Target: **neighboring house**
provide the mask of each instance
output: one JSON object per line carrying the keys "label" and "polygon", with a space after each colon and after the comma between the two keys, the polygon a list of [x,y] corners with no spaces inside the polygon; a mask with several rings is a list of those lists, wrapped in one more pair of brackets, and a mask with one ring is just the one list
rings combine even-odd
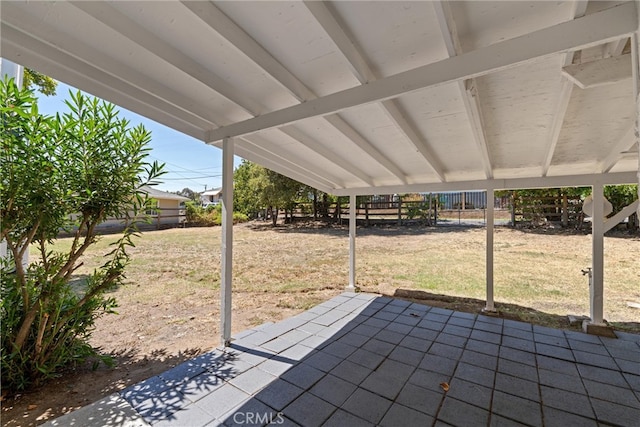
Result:
{"label": "neighboring house", "polygon": [[[154,207],[146,211],[146,215],[150,217],[151,221],[150,227],[155,228],[165,228],[174,227],[182,224],[186,221],[185,202],[191,199],[173,193],[165,192],[149,186],[144,186],[143,191],[147,193],[149,197],[153,198],[156,202]],[[97,226],[101,230],[113,230],[122,228],[124,224],[124,220],[120,218],[111,218]]]}
{"label": "neighboring house", "polygon": [[222,195],[222,188],[216,188],[214,189],[208,190],[201,193],[201,201],[203,206],[216,205],[220,203]]}

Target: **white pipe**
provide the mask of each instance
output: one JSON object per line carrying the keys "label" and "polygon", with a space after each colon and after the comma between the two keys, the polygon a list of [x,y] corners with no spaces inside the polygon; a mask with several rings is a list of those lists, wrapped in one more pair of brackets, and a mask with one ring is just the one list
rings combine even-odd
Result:
{"label": "white pipe", "polygon": [[356,195],[350,195],[349,212],[349,283],[347,290],[354,291],[356,286]]}
{"label": "white pipe", "polygon": [[222,146],[222,199],[222,225],[221,248],[221,304],[220,308],[221,314],[221,342],[222,346],[228,346],[231,338],[232,283],[233,231],[233,169],[234,141],[229,138],[224,138]]}

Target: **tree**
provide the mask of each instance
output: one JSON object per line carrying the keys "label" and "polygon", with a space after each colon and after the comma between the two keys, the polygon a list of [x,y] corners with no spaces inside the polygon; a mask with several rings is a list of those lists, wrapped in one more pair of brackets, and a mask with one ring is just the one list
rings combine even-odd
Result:
{"label": "tree", "polygon": [[198,202],[200,201],[200,194],[202,193],[199,193],[187,187],[186,187],[181,190],[176,192],[176,194],[189,198],[191,201]]}
{"label": "tree", "polygon": [[[1,236],[17,263],[2,262],[2,274],[0,279],[1,349],[2,387],[18,391],[55,375],[65,366],[99,354],[87,344],[95,321],[102,314],[113,312],[117,302],[106,293],[123,283],[125,268],[129,262],[127,251],[138,234],[134,218],[152,205],[141,188],[145,185],[153,185],[162,172],[162,166],[146,161],[151,134],[142,126],[131,127],[127,120],[118,118],[118,112],[113,105],[74,92],[67,104],[71,112],[53,117],[39,114],[33,90],[18,89],[12,80],[0,81],[0,127],[2,138],[0,193]],[[98,240],[95,227],[108,217],[129,218],[128,226],[105,257],[105,263],[86,278],[82,291],[73,290],[70,283],[85,251]],[[61,229],[74,234],[69,250],[52,249],[52,244]],[[30,245],[39,255],[25,270],[20,262]]]}
{"label": "tree", "polygon": [[23,82],[23,86],[28,89],[36,88],[42,93],[47,96],[51,96],[56,94],[57,82],[52,78],[27,67],[24,67]]}

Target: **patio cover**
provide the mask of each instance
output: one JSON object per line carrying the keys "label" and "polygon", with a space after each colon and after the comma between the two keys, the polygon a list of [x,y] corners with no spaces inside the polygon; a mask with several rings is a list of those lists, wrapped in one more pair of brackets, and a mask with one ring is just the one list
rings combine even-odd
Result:
{"label": "patio cover", "polygon": [[[406,192],[487,189],[490,197],[495,189],[590,185],[594,187],[594,279],[596,294],[592,296],[592,321],[602,322],[602,236],[607,227],[601,209],[602,185],[638,182],[640,172],[637,137],[634,128],[638,115],[638,3],[586,1],[507,1],[431,2],[377,1],[291,2],[279,1],[47,2],[3,1],[0,6],[1,55],[218,147],[224,147],[225,188],[231,188],[233,152],[328,193],[351,196],[352,206],[356,195]],[[223,282],[230,284],[231,226],[223,230]],[[492,277],[492,216],[490,212],[487,240],[488,309]],[[225,206],[231,210],[231,191],[225,191]],[[352,249],[352,280],[354,285],[355,254]]]}

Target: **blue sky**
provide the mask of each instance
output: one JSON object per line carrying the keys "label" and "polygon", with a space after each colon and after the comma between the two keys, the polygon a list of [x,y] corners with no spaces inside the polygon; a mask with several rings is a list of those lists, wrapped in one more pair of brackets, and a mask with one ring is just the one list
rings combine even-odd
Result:
{"label": "blue sky", "polygon": [[[206,188],[221,187],[221,159],[222,151],[215,147],[207,145],[200,141],[123,108],[119,107],[121,117],[125,117],[130,120],[132,127],[141,123],[152,132],[151,151],[150,158],[166,164],[165,170],[169,172],[160,179],[164,182],[156,188],[166,191],[177,191],[187,187],[195,191],[202,192]],[[69,90],[77,90],[59,81],[55,96],[48,97],[36,92],[39,99],[38,104],[41,113],[52,115],[58,112],[65,112],[69,109],[63,102],[69,98]],[[241,159],[237,156],[234,162],[236,166],[240,163]]]}

